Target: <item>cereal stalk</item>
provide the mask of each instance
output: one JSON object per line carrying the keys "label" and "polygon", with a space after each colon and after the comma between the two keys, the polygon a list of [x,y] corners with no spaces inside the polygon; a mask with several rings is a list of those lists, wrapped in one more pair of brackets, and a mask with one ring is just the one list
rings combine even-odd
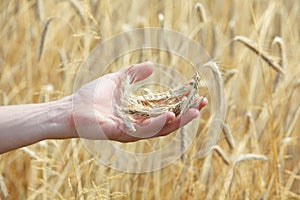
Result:
{"label": "cereal stalk", "polygon": [[43,53],[45,40],[46,38],[48,28],[50,23],[54,18],[52,17],[48,19],[47,20],[43,28],[40,41],[39,51],[38,58],[38,62],[40,61]]}
{"label": "cereal stalk", "polygon": [[232,134],[230,127],[224,122],[222,128],[225,135],[226,140],[229,145],[231,149],[234,149],[236,145],[235,142],[235,141]]}
{"label": "cereal stalk", "polygon": [[248,38],[241,36],[237,36],[232,40],[237,41],[243,44],[259,56],[266,62],[277,72],[283,75],[285,74],[285,71],[276,63],[264,52],[260,50],[254,42]]}
{"label": "cereal stalk", "polygon": [[[281,55],[280,65],[283,70],[286,70],[287,61],[286,50],[285,44],[284,40],[280,37],[275,37],[272,43],[272,46],[277,45],[277,46],[279,50],[280,55]],[[273,91],[274,93],[276,89],[279,82],[282,78],[282,76],[281,74],[277,74],[277,75],[274,81],[273,86]]]}

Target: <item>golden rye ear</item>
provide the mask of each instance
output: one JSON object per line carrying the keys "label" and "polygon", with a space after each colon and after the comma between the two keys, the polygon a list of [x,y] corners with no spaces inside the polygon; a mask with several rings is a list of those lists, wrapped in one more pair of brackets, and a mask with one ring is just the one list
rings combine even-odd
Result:
{"label": "golden rye ear", "polygon": [[207,103],[207,99],[199,97],[197,93],[200,82],[200,76],[196,70],[192,80],[180,84],[176,87],[167,89],[158,93],[149,88],[145,88],[137,94],[137,92],[133,90],[132,83],[144,79],[152,73],[152,63],[148,62],[134,65],[126,69],[121,71],[120,85],[117,92],[118,102],[115,106],[116,113],[123,122],[124,125],[129,132],[135,132],[134,123],[138,123],[150,118],[156,118],[168,112],[172,112],[175,116],[180,117],[191,108],[196,108],[201,109],[201,102],[203,108]]}
{"label": "golden rye ear", "polygon": [[274,70],[282,75],[286,74],[285,73],[285,70],[279,65],[275,62],[274,61],[268,54],[263,51],[259,49],[258,45],[253,41],[246,37],[242,36],[237,36],[232,40],[239,42],[243,44],[259,56],[266,62],[270,65],[269,66],[273,68]]}

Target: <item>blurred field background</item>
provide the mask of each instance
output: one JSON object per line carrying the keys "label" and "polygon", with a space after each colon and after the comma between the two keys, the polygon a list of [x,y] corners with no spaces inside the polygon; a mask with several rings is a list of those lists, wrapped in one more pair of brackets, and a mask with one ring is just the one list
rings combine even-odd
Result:
{"label": "blurred field background", "polygon": [[[171,1],[149,1],[67,0],[63,1],[27,0],[2,0],[0,6],[0,105],[6,105],[43,102],[57,99],[72,93],[74,79],[77,71],[87,56],[98,43],[118,33],[136,28],[151,27],[161,27],[176,30],[192,38],[202,45],[219,64],[224,78],[226,97],[226,122],[220,140],[215,148],[204,158],[191,158],[197,151],[196,140],[185,155],[170,166],[155,172],[143,174],[122,173],[97,164],[95,160],[84,148],[80,140],[46,141],[11,152],[0,155],[0,199],[7,199],[300,199],[300,16],[300,1],[290,0],[251,0],[239,1],[235,0]],[[240,35],[249,38],[257,47],[256,53],[239,40],[232,40]],[[285,72],[282,76],[273,67],[278,66]]]}

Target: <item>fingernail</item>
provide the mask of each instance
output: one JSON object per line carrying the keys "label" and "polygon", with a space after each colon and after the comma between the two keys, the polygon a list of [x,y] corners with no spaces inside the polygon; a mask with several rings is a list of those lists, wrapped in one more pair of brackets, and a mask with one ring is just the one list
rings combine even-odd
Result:
{"label": "fingernail", "polygon": [[206,97],[205,96],[199,105],[199,109],[201,109],[208,104],[208,101]]}
{"label": "fingernail", "polygon": [[167,123],[169,123],[173,121],[174,121],[175,117],[175,114],[172,112],[168,113],[167,114],[168,118]]}

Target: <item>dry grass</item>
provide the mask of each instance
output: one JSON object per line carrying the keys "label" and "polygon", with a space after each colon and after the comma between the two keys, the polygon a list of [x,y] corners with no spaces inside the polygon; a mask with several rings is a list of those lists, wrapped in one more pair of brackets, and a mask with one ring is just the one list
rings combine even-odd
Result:
{"label": "dry grass", "polygon": [[[83,0],[55,1],[10,1],[6,0],[0,2],[1,47],[0,52],[0,105],[50,101],[67,95],[72,92],[74,78],[80,65],[99,41],[128,29],[152,26],[170,28],[188,35],[203,45],[222,67],[225,82],[226,102],[226,124],[218,145],[203,160],[193,156],[199,151],[199,141],[194,141],[185,155],[170,166],[155,172],[143,174],[132,174],[115,171],[97,163],[86,151],[79,140],[57,141],[46,141],[15,151],[0,155],[0,199],[7,199],[300,199],[300,123],[300,64],[299,34],[300,24],[300,2],[292,0],[261,1],[257,0],[239,1],[232,0],[220,1],[153,1],[89,1]],[[140,61],[148,60],[146,53],[142,58],[133,55],[120,60],[112,70]],[[209,109],[202,110],[203,116],[200,125],[204,131]],[[189,77],[191,72],[183,67],[180,72]],[[183,129],[181,134],[185,137],[193,130]],[[165,62],[169,55],[161,55],[161,63]],[[136,143],[137,147],[148,144]],[[233,42],[234,38],[244,43]],[[239,34],[246,38],[235,38]]]}

